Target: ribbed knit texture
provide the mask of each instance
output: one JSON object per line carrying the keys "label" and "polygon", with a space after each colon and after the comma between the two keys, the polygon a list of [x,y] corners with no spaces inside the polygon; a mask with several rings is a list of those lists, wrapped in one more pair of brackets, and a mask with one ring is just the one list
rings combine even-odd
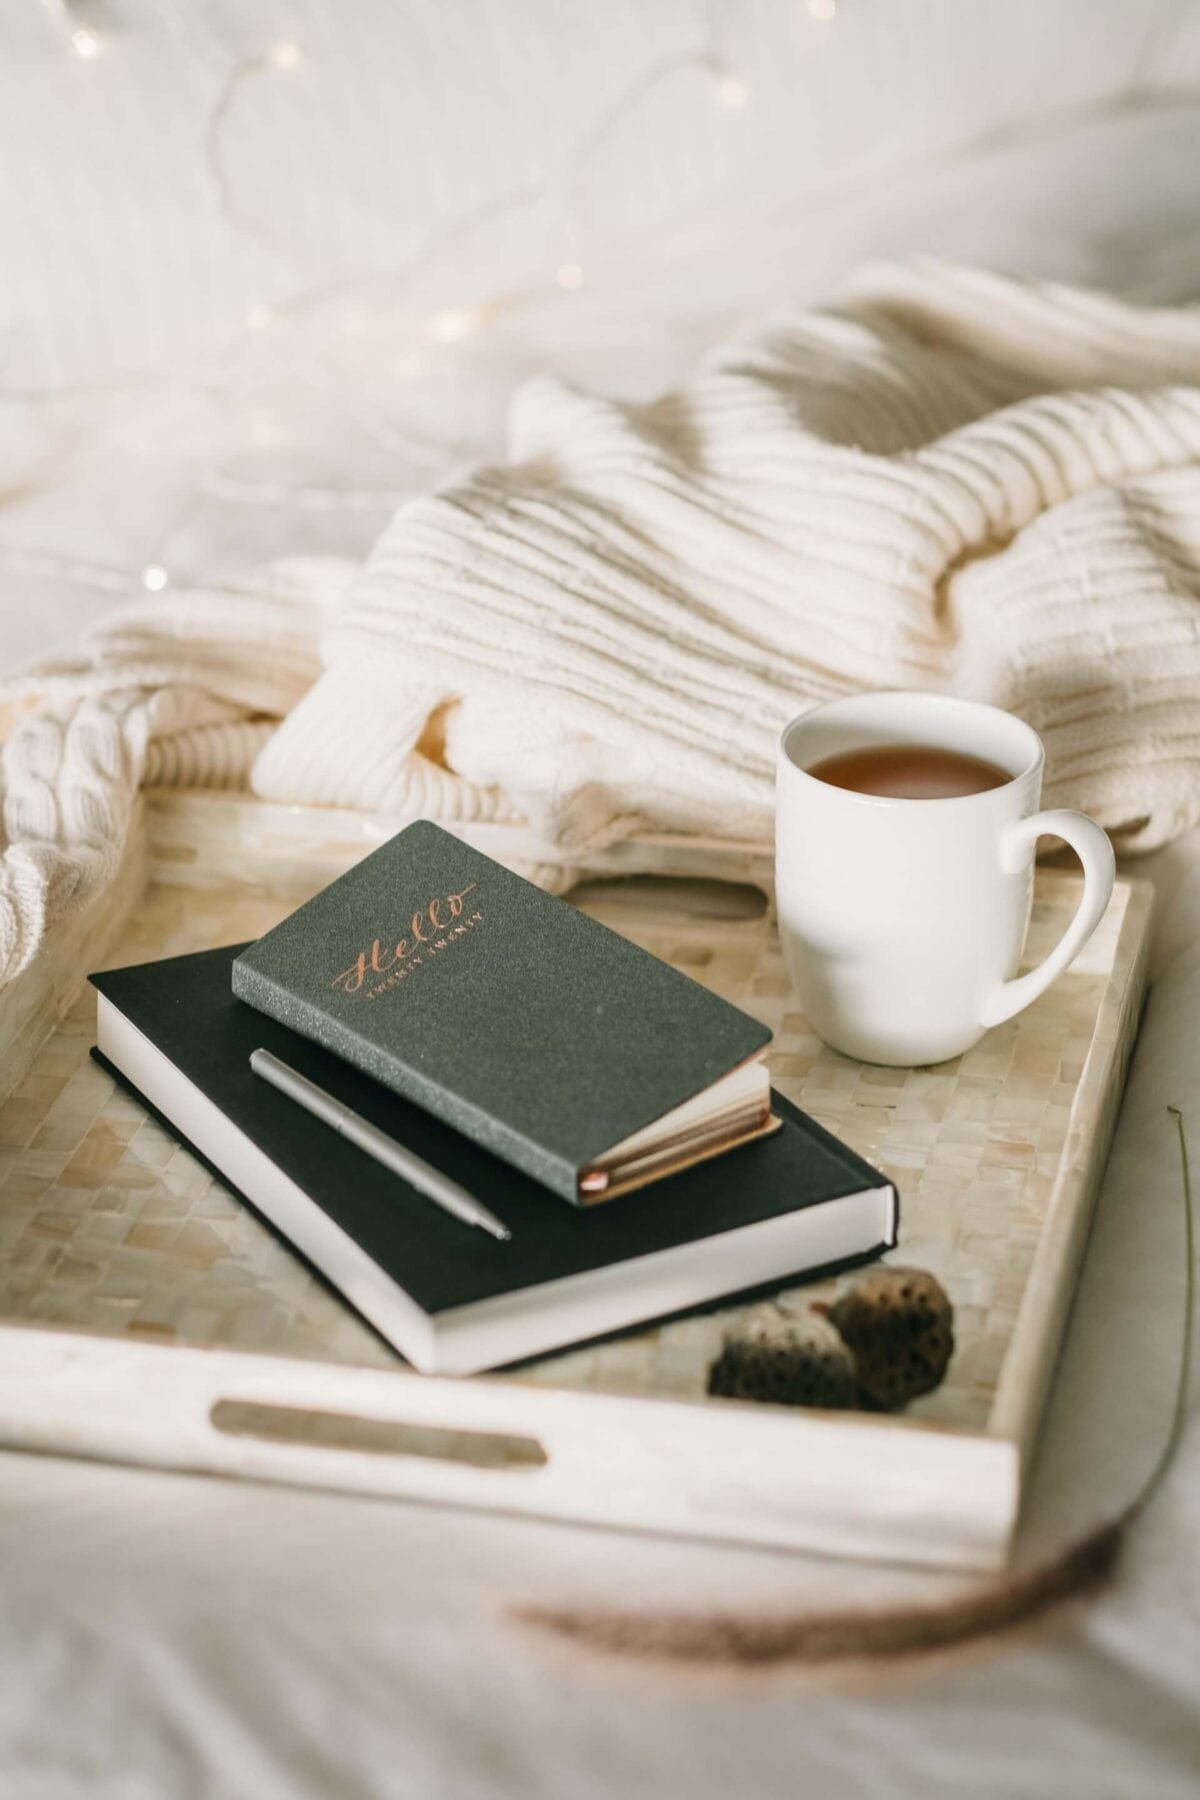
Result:
{"label": "ribbed knit texture", "polygon": [[138,786],[144,779],[217,787],[243,787],[254,756],[277,718],[299,699],[319,671],[315,650],[320,605],[331,592],[329,570],[286,564],[271,573],[254,592],[188,593],[120,608],[88,634],[77,656],[51,658],[0,689],[0,728],[10,726],[1,759],[6,846],[0,868],[0,986],[27,966],[52,923],[99,893],[117,874]]}
{"label": "ribbed knit texture", "polygon": [[[836,310],[781,320],[709,357],[686,387],[650,405],[621,405],[537,379],[518,392],[511,418],[511,461],[402,507],[354,579],[342,564],[294,566],[257,597],[206,595],[145,604],[100,628],[85,658],[39,670],[24,684],[49,710],[16,732],[5,754],[7,852],[0,889],[0,975],[25,962],[48,918],[112,869],[138,779],[238,781],[261,740],[260,717],[293,708],[253,761],[252,787],[266,797],[453,818],[528,818],[577,858],[640,827],[756,838],[770,835],[775,736],[804,704],[858,689],[906,686],[955,691],[1010,707],[1038,727],[1048,744],[1047,802],[1086,808],[1129,849],[1153,847],[1200,817],[1200,311],[1138,309],[1096,295],[921,265],[868,273]],[[320,625],[325,672],[302,700]]]}
{"label": "ribbed knit texture", "polygon": [[258,758],[252,783],[264,795],[407,807],[414,747],[437,715],[449,764],[480,791],[498,788],[560,845],[585,852],[639,826],[760,837],[770,834],[775,736],[803,704],[865,687],[947,688],[1017,710],[1046,737],[1049,802],[1086,806],[1130,848],[1148,848],[1184,828],[1200,810],[1200,389],[1200,312],[1139,310],[1099,296],[918,265],[867,274],[838,310],[780,321],[712,355],[685,388],[651,405],[627,406],[537,380],[518,393],[511,420],[511,461],[400,509],[350,590],[322,645],[330,669]]}

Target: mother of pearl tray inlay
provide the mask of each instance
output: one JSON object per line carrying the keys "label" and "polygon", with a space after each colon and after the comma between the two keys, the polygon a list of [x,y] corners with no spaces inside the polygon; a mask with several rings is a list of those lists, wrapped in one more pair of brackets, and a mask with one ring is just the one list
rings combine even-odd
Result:
{"label": "mother of pearl tray inlay", "polygon": [[[506,1509],[616,1525],[957,1566],[991,1567],[1005,1560],[1082,1253],[1140,1008],[1150,899],[1147,883],[1119,881],[1105,921],[1081,959],[1039,1002],[953,1063],[906,1071],[860,1066],[821,1045],[790,993],[768,904],[768,847],[649,839],[612,856],[613,879],[584,883],[575,902],[769,1023],[775,1085],[896,1180],[902,1196],[900,1261],[933,1270],[954,1302],[956,1350],[944,1385],[900,1416],[793,1409],[708,1398],[704,1381],[731,1313],[720,1308],[472,1380],[417,1376],[254,1216],[89,1060],[95,1006],[86,971],[254,937],[386,835],[387,822],[262,806],[245,798],[148,796],[140,808],[117,893],[58,931],[47,951],[0,1003],[0,1442],[30,1449]],[[1040,871],[1027,956],[1037,962],[1061,932],[1079,896],[1077,876]],[[476,840],[492,854],[536,862],[544,852],[494,826]]]}

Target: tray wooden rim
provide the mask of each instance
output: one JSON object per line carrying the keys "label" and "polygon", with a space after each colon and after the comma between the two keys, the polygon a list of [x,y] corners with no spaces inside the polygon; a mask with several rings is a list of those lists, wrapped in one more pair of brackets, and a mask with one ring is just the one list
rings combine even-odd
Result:
{"label": "tray wooden rim", "polygon": [[[1148,881],[1121,878],[1125,899],[1114,965],[1070,1113],[1068,1138],[986,1428],[903,1418],[804,1413],[784,1408],[703,1405],[691,1400],[584,1393],[506,1383],[504,1377],[420,1378],[421,1408],[407,1373],[395,1398],[403,1414],[439,1415],[451,1428],[496,1430],[498,1420],[517,1417],[549,1438],[581,1448],[568,1419],[590,1416],[615,1453],[622,1430],[687,1462],[678,1431],[712,1451],[738,1437],[761,1446],[784,1426],[793,1447],[816,1431],[823,1461],[870,1468],[870,1478],[914,1481],[929,1508],[928,1482],[944,1448],[985,1460],[992,1489],[989,1503],[939,1509],[927,1532],[915,1516],[897,1533],[866,1513],[854,1529],[808,1517],[799,1536],[770,1521],[731,1534],[745,1539],[959,1566],[991,1567],[1005,1560],[1017,1519],[1023,1470],[1032,1452],[1093,1210],[1081,1197],[1098,1183],[1121,1091],[1118,1066],[1129,1053],[1142,993],[1153,891]],[[37,1407],[12,1396],[0,1403],[0,1438],[28,1447],[251,1476],[390,1492],[648,1528],[730,1535],[717,1521],[675,1516],[661,1503],[651,1519],[623,1515],[620,1505],[583,1509],[551,1479],[503,1493],[476,1494],[469,1479],[422,1481],[429,1471],[408,1467],[400,1484],[381,1479],[377,1460],[305,1447],[233,1442],[213,1428],[216,1398],[329,1393],[339,1405],[378,1407],[394,1373],[230,1349],[124,1343],[95,1333],[0,1321],[0,1370],[22,1369],[39,1393]],[[294,853],[289,876],[317,885],[399,823],[322,809],[270,808],[245,796],[149,794],[138,804],[118,890],[59,929],[52,949],[0,998],[0,1054],[8,1092],[151,882],[191,885],[202,853],[196,885],[256,884],[265,876],[255,852],[274,832]],[[770,893],[770,847],[720,840],[642,838],[575,869],[581,874],[679,874],[748,882]],[[150,1442],[106,1411],[95,1385],[105,1374],[127,1394],[179,1382],[181,1401],[194,1412],[171,1446]],[[546,861],[547,847],[509,828],[448,823],[488,851]],[[1089,1139],[1077,1121],[1091,1095],[1108,1095],[1099,1130]],[[81,1432],[70,1420],[80,1406],[91,1407],[94,1429]],[[498,1395],[518,1395],[515,1415]]]}

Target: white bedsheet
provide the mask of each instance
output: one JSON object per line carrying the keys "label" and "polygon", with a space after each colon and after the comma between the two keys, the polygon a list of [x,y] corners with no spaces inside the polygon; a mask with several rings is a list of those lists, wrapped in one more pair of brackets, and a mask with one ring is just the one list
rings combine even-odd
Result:
{"label": "white bedsheet", "polygon": [[[731,8],[721,52],[747,74],[757,107],[718,122],[736,151],[722,163],[695,66],[662,78],[593,161],[572,223],[588,282],[568,297],[553,285],[465,342],[426,342],[417,376],[387,317],[321,314],[322,340],[297,329],[238,338],[247,306],[340,267],[366,269],[402,228],[417,248],[440,222],[478,215],[479,234],[453,243],[402,307],[439,307],[548,272],[564,253],[555,191],[497,223],[485,209],[514,173],[493,168],[497,142],[554,165],[628,81],[696,43],[693,9],[668,3],[587,9],[605,28],[568,45],[559,75],[538,60],[560,0],[524,0],[521,31],[493,31],[468,93],[442,92],[471,35],[468,0],[422,11],[415,55],[383,32],[409,30],[409,9],[297,0],[293,7],[135,0],[94,14],[111,38],[93,65],[56,61],[55,8],[28,3],[0,20],[0,242],[5,249],[0,457],[0,669],[76,633],[160,563],[174,582],[242,581],[267,557],[306,550],[362,555],[402,494],[495,445],[512,381],[534,367],[631,393],[666,385],[742,311],[822,297],[859,259],[918,250],[1177,300],[1200,290],[1194,69],[1200,61],[1200,8],[1167,0],[964,8],[960,0],[844,1],[835,38],[797,37],[789,8]],[[1181,1453],[1106,1592],[999,1642],[888,1669],[693,1672],[601,1659],[516,1625],[509,1609],[532,1598],[771,1610],[939,1591],[929,1576],[38,1458],[0,1454],[0,1795],[5,1800],[587,1799],[821,1795],[1190,1800],[1200,1785],[1200,1438],[1196,1401]],[[1200,835],[1154,858],[1162,899],[1154,984],[1031,1499],[1022,1553],[1050,1546],[1122,1506],[1160,1446],[1181,1331],[1183,1241],[1177,1147],[1165,1105],[1184,1105],[1200,1162]],[[283,228],[279,256],[246,233],[222,240],[194,146],[229,59],[290,30],[312,54],[294,90],[257,71],[237,90],[224,141],[241,206]],[[289,106],[320,121],[301,169],[288,151]],[[393,126],[415,119],[418,154],[398,156]],[[94,152],[113,115],[128,125],[110,156]],[[195,355],[217,335],[221,366],[197,377]],[[79,382],[48,404],[25,391]],[[343,55],[372,81],[347,81]]]}
{"label": "white bedsheet", "polygon": [[[616,1600],[695,1607],[776,1608],[933,1591],[927,1578],[806,1560],[14,1455],[0,1455],[0,1795],[18,1800],[300,1800],[368,1796],[440,1800],[709,1796],[906,1795],[1184,1800],[1200,1780],[1200,1436],[1194,1417],[1175,1471],[1135,1533],[1111,1590],[1000,1643],[889,1670],[690,1672],[605,1661],[515,1625],[508,1610],[524,1600]],[[1159,1446],[1181,1328],[1182,1229],[1177,1148],[1165,1105],[1185,1106],[1200,1163],[1200,836],[1162,852],[1151,866],[1163,893],[1155,981],[1029,1513],[1027,1545],[1050,1545],[1120,1506],[1136,1488]],[[246,547],[228,513],[210,501],[192,547],[215,562]],[[16,637],[61,626],[69,615],[48,610],[58,577],[30,614],[11,580],[4,590]],[[315,514],[255,514],[255,535],[311,532]]]}
{"label": "white bedsheet", "polygon": [[[687,1796],[908,1795],[1184,1800],[1200,1780],[1200,1437],[1194,1421],[1173,1475],[1136,1531],[1112,1589],[1000,1643],[893,1669],[698,1673],[607,1661],[517,1626],[508,1610],[525,1600],[617,1600],[686,1607],[776,1608],[934,1591],[927,1578],[806,1560],[29,1457],[0,1455],[0,1794],[22,1800],[173,1800],[208,1795],[263,1800],[371,1796],[440,1800]],[[1120,1506],[1136,1488],[1160,1443],[1182,1319],[1182,1234],[1178,1161],[1166,1103],[1185,1106],[1200,1159],[1200,837],[1159,854],[1152,867],[1164,895],[1155,982],[1029,1514],[1027,1545],[1050,1545]],[[183,533],[194,555],[216,567],[247,550],[246,515],[210,495]],[[51,598],[82,592],[54,576],[31,611],[9,576],[3,617],[10,645],[75,623]],[[253,543],[330,532],[328,514],[255,512]],[[100,531],[104,487],[59,495],[57,519],[83,503]],[[366,506],[353,515],[356,532],[371,529]]]}

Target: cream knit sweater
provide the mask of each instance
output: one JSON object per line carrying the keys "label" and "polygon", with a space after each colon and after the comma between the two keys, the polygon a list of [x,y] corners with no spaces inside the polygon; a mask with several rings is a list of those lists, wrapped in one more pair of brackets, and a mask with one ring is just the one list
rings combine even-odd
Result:
{"label": "cream knit sweater", "polygon": [[454,818],[526,817],[575,857],[641,827],[764,838],[771,830],[774,738],[803,704],[867,686],[950,689],[1011,707],[1046,738],[1048,803],[1083,806],[1131,850],[1155,846],[1200,818],[1200,311],[1137,309],[1097,295],[922,265],[871,271],[836,309],[770,323],[709,357],[685,387],[650,405],[622,405],[537,379],[515,397],[509,461],[401,508],[361,570],[321,562],[272,570],[251,594],[182,594],[114,614],[72,661],[40,665],[6,694],[38,711],[15,728],[4,753],[6,850],[0,882],[0,979],[27,963],[50,919],[112,873],[139,780],[251,785],[261,796]]}

